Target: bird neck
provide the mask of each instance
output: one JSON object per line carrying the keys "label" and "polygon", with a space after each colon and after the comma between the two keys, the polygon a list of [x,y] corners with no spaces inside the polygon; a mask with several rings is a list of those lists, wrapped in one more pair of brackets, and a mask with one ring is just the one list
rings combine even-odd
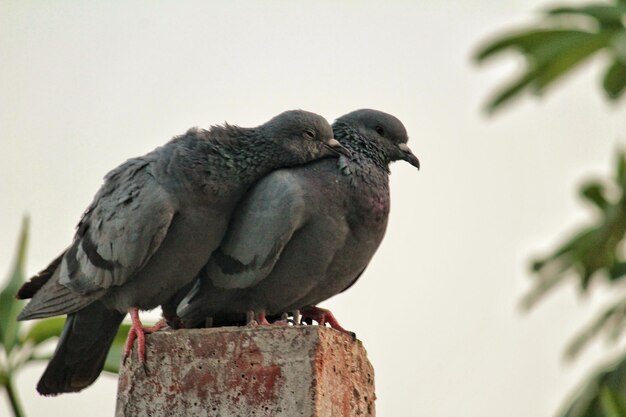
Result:
{"label": "bird neck", "polygon": [[373,165],[388,174],[390,160],[380,149],[377,144],[365,137],[354,128],[346,124],[337,121],[333,126],[334,137],[345,147],[351,151],[353,164],[362,165],[362,170],[368,171],[374,169]]}
{"label": "bird neck", "polygon": [[356,186],[366,184],[379,189],[388,189],[389,177],[389,161],[381,151],[375,146],[376,144],[369,141],[353,128],[347,125],[336,123],[333,127],[335,138],[340,141],[343,146],[350,150],[351,154],[351,158],[340,157],[338,167],[343,174],[352,177],[352,184]]}

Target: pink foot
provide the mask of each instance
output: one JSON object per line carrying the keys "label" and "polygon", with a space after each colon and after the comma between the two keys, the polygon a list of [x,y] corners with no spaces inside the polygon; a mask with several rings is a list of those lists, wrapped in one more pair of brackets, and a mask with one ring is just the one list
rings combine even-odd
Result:
{"label": "pink foot", "polygon": [[350,335],[354,338],[356,337],[354,333],[343,328],[338,322],[330,310],[325,309],[314,306],[308,306],[301,309],[302,319],[310,319],[314,320],[318,322],[320,326],[325,326],[326,322],[334,329],[338,330],[342,332]]}
{"label": "pink foot", "polygon": [[289,317],[287,313],[283,313],[281,316],[280,320],[277,320],[272,323],[275,326],[288,326],[289,324]]}
{"label": "pink foot", "polygon": [[260,325],[264,326],[271,325],[271,323],[267,320],[266,311],[262,310],[255,314],[255,312],[251,310],[247,312],[247,317],[246,321],[247,325]]}
{"label": "pink foot", "polygon": [[259,312],[257,316],[257,321],[259,325],[270,325],[269,321],[267,320],[265,310],[264,312],[263,310]]}
{"label": "pink foot", "polygon": [[155,332],[166,326],[166,321],[163,319],[158,322],[153,326],[149,327],[144,327],[139,318],[138,309],[132,307],[129,311],[132,323],[124,349],[124,358],[128,357],[133,347],[134,340],[137,339],[138,345],[138,358],[140,363],[145,363],[145,334],[147,334]]}

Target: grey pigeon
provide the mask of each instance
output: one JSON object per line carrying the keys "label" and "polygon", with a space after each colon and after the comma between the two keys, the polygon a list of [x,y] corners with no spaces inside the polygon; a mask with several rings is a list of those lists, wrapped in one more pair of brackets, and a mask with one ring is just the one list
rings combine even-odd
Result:
{"label": "grey pigeon", "polygon": [[130,159],[108,174],[102,186],[80,220],[73,242],[66,251],[47,268],[20,289],[18,298],[33,298],[17,318],[24,320],[67,314],[67,319],[55,353],[37,386],[38,391],[45,395],[79,391],[92,383],[102,370],[107,353],[118,328],[127,312],[131,312],[134,331],[141,340],[143,330],[136,311],[154,308],[164,303],[181,288],[192,281],[222,240],[232,213],[237,203],[253,183],[276,168],[291,166],[346,151],[333,137],[331,127],[325,119],[313,113],[298,110],[285,112],[256,128],[243,128],[231,125],[213,126],[208,130],[192,129],[142,157]]}
{"label": "grey pigeon", "polygon": [[215,325],[228,325],[242,322],[249,311],[253,311],[260,322],[267,324],[266,317],[299,310],[321,324],[327,322],[334,327],[344,331],[328,310],[317,308],[316,304],[345,290],[355,282],[367,266],[380,244],[386,229],[389,210],[389,163],[403,159],[419,169],[419,162],[407,145],[408,136],[403,124],[393,116],[376,110],[363,109],[344,115],[333,124],[335,138],[351,152],[351,158],[323,159],[293,168],[277,170],[265,177],[249,192],[236,209],[226,235],[186,297],[178,304],[177,313],[184,326],[193,327],[203,324],[205,319],[210,317]]}

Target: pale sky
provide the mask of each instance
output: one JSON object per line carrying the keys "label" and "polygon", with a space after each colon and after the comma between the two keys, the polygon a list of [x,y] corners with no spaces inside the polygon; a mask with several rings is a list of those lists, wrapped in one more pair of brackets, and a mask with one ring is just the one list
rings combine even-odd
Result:
{"label": "pale sky", "polygon": [[[581,300],[573,286],[561,288],[529,314],[521,314],[517,303],[529,287],[528,258],[555,246],[564,232],[590,219],[575,193],[582,179],[606,173],[616,148],[624,144],[625,106],[612,108],[597,93],[601,67],[598,62],[565,81],[544,100],[526,99],[491,120],[479,113],[488,93],[513,72],[520,61],[512,57],[477,69],[469,59],[479,42],[495,32],[529,20],[546,2],[536,0],[441,2],[324,2],[255,1],[241,2],[61,2],[1,0],[0,7],[0,193],[2,197],[0,264],[5,278],[14,252],[22,214],[30,213],[32,226],[27,268],[29,275],[45,267],[71,240],[76,223],[108,171],[130,157],[144,154],[191,127],[225,122],[254,127],[286,109],[300,108],[320,113],[330,121],[355,109],[369,107],[392,113],[405,122],[410,138],[409,144],[423,165],[420,173],[404,162],[392,166],[392,208],[387,236],[358,285],[324,304],[363,341],[376,371],[377,409],[379,416],[551,417],[584,374],[590,371],[604,346],[595,344],[576,364],[564,364],[561,354],[568,340],[610,294],[600,285],[594,298]],[[105,375],[83,393],[44,399],[36,394],[35,385],[44,367],[38,364],[20,372],[17,383],[28,416],[110,416],[114,413],[116,380]],[[10,412],[3,392],[0,396],[0,416]]]}

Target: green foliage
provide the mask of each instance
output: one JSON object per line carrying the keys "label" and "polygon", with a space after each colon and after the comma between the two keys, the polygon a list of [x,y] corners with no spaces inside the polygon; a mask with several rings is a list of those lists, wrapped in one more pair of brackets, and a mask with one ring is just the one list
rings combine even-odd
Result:
{"label": "green foliage", "polygon": [[[541,20],[532,27],[495,37],[478,50],[473,59],[481,63],[506,51],[521,54],[524,59],[523,71],[493,95],[486,107],[487,113],[493,113],[526,93],[542,95],[561,79],[598,55],[603,55],[607,63],[602,80],[601,88],[608,100],[615,101],[622,98],[626,89],[626,0],[615,0],[582,5],[554,7],[545,11]],[[602,279],[611,284],[621,284],[626,276],[626,154],[619,152],[613,178],[591,181],[580,188],[580,195],[594,211],[594,219],[575,232],[550,254],[533,262],[534,286],[521,302],[525,308],[530,308],[559,284],[574,278],[582,292],[588,292],[593,281]],[[571,399],[559,415],[563,417],[626,417],[626,352],[616,363],[595,373]],[[612,285],[617,294],[616,300],[580,331],[567,348],[566,356],[573,359],[592,340],[600,335],[615,343],[626,330],[626,286]]]}
{"label": "green foliage", "polygon": [[603,413],[608,417],[622,417],[626,416],[626,405],[624,399],[624,392],[619,393],[614,391],[606,386],[603,386],[600,392],[600,402],[602,409]]}
{"label": "green foliage", "polygon": [[[41,348],[46,342],[58,338],[62,331],[65,319],[57,317],[37,321],[27,327],[21,322],[15,320],[24,303],[16,299],[15,294],[26,278],[24,273],[28,235],[28,219],[24,218],[22,225],[15,261],[6,286],[0,290],[0,389],[5,389],[15,416],[20,417],[24,415],[20,402],[14,389],[14,374],[28,362],[43,360],[49,360],[50,354]],[[123,348],[130,325],[124,324],[119,329],[106,359],[105,371],[113,373],[119,372],[119,366]]]}
{"label": "green foliage", "polygon": [[610,63],[605,71],[602,87],[609,100],[618,100],[622,95],[626,86],[626,15],[626,4],[621,0],[615,0],[614,4],[606,3],[597,3],[574,7],[555,7],[545,11],[543,21],[533,27],[496,37],[480,48],[473,58],[479,63],[508,51],[520,53],[525,59],[525,68],[522,73],[496,92],[485,107],[488,112],[492,113],[526,92],[541,95],[558,80],[565,76],[600,52],[607,54],[610,58]]}
{"label": "green foliage", "polygon": [[611,99],[616,99],[623,93],[626,86],[626,63],[619,60],[615,59],[607,71],[603,80],[603,87],[604,89]]}
{"label": "green foliage", "polygon": [[61,317],[55,317],[35,322],[23,336],[21,340],[23,344],[27,343],[31,343],[36,346],[50,339],[58,338],[64,326],[65,319]]}
{"label": "green foliage", "polygon": [[594,208],[596,220],[591,224],[580,229],[549,256],[536,260],[531,267],[536,274],[534,289],[523,299],[524,306],[528,308],[533,305],[558,283],[572,276],[577,277],[582,290],[586,291],[592,278],[603,277],[613,281],[622,280],[626,275],[626,258],[622,249],[626,228],[626,154],[619,152],[617,159],[615,174],[612,179],[592,181],[581,188],[580,194]]}
{"label": "green foliage", "polygon": [[[575,279],[583,292],[590,292],[590,283],[595,280],[603,280],[612,284],[621,283],[626,276],[625,242],[626,226],[626,153],[618,152],[615,171],[612,178],[592,181],[581,187],[580,194],[590,205],[595,213],[595,220],[590,224],[581,228],[551,254],[532,263],[532,267],[535,277],[534,287],[523,300],[524,307],[530,308],[553,288],[564,280]],[[582,390],[576,393],[563,412],[560,417],[626,417],[626,353],[617,363],[601,370],[588,380]],[[626,328],[626,295],[623,286],[614,285],[615,292],[622,295],[579,332],[566,349],[566,357],[573,358],[592,340],[603,334],[611,342],[618,341]]]}
{"label": "green foliage", "polygon": [[22,306],[22,302],[15,299],[15,295],[24,280],[24,272],[26,257],[26,249],[28,238],[28,232],[29,222],[26,216],[22,223],[22,228],[18,244],[18,249],[12,270],[7,284],[4,289],[0,292],[0,324],[0,340],[8,356],[16,343],[18,328],[16,318]]}
{"label": "green foliage", "polygon": [[[595,280],[605,280],[612,284],[621,283],[626,276],[625,240],[626,228],[626,155],[621,151],[617,157],[616,169],[613,178],[593,181],[581,187],[580,194],[591,206],[595,212],[595,221],[577,231],[551,254],[532,263],[535,281],[533,288],[522,301],[524,308],[530,308],[558,284],[566,280],[574,278],[583,292],[590,292],[590,283]],[[626,352],[618,363],[596,373],[585,384],[584,388],[574,396],[560,416],[565,417],[626,417]],[[575,358],[590,341],[603,334],[610,342],[617,342],[623,334],[626,327],[626,295],[624,286],[615,285],[614,289],[620,296],[578,333],[566,350],[566,358]]]}
{"label": "green foliage", "polygon": [[115,374],[119,373],[120,364],[124,346],[127,338],[128,333],[130,329],[130,324],[122,324],[119,329],[115,337],[112,345],[108,353],[107,357],[105,361],[104,371]]}
{"label": "green foliage", "polygon": [[572,359],[576,357],[589,342],[599,335],[604,334],[607,339],[611,342],[616,342],[622,334],[626,325],[626,295],[607,308],[579,332],[577,336],[570,343],[565,353],[567,358]]}
{"label": "green foliage", "polygon": [[[580,194],[595,212],[594,221],[581,228],[549,255],[533,262],[532,267],[534,274],[534,287],[523,300],[523,306],[530,308],[558,284],[566,280],[575,279],[582,292],[590,292],[590,283],[596,280],[603,280],[612,284],[622,283],[626,275],[626,253],[625,249],[626,221],[626,154],[620,151],[617,156],[614,173],[611,178],[589,182],[581,187]],[[563,412],[560,417],[610,417],[617,416],[626,417],[626,354],[615,364],[599,371],[588,380],[582,390],[576,393]],[[588,343],[599,336],[603,336],[610,342],[618,341],[626,328],[626,286],[613,285],[618,298],[582,329],[570,343],[566,351],[566,357],[571,359],[576,357]]]}
{"label": "green foliage", "polygon": [[560,414],[563,417],[626,417],[626,377],[626,354],[613,364],[597,372],[593,375]]}

